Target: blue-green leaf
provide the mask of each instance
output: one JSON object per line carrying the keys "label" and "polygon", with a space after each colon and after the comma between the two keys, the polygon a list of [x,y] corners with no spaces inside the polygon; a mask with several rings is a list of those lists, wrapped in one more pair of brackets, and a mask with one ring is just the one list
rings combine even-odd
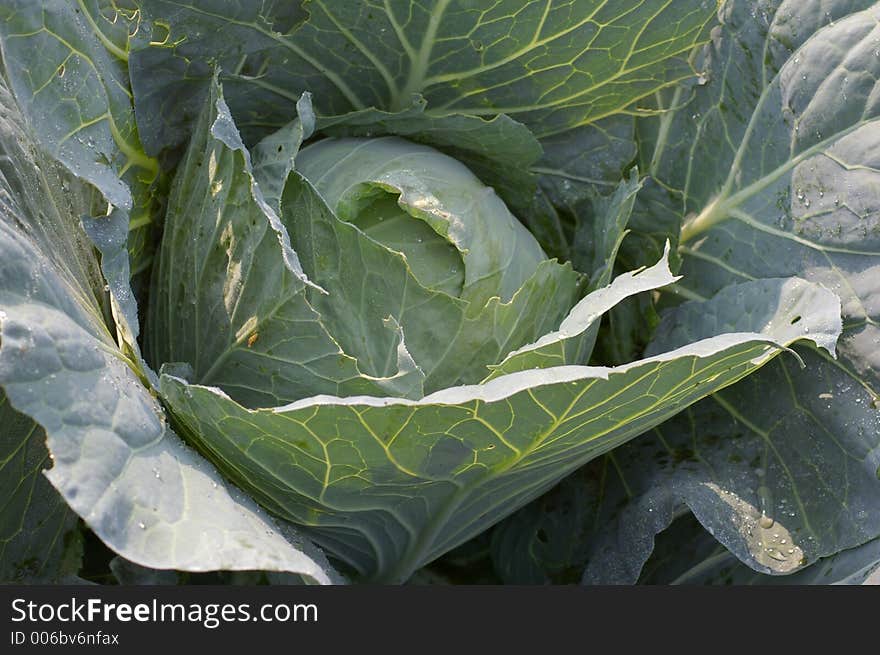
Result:
{"label": "blue-green leaf", "polygon": [[679,279],[671,274],[668,263],[668,247],[661,261],[651,268],[619,276],[609,285],[598,289],[589,294],[575,306],[556,331],[544,334],[539,340],[513,351],[498,365],[492,368],[492,374],[486,379],[492,379],[508,373],[535,368],[545,368],[586,363],[592,350],[598,328],[599,319],[607,312],[624,300],[636,294],[654,290],[672,283]]}
{"label": "blue-green leaf", "polygon": [[331,115],[373,107],[395,111],[408,108],[415,93],[426,97],[430,113],[490,116],[504,113],[524,123],[542,137],[621,112],[638,99],[693,73],[686,56],[705,35],[704,28],[713,16],[716,3],[703,0],[655,3],[638,0],[587,0],[575,3],[558,0],[501,1],[483,9],[462,0],[435,0],[425,3],[395,0],[383,3],[314,0],[305,5],[305,21],[285,3],[269,2],[246,6],[227,0],[201,0],[187,4],[171,0],[149,0],[142,3],[147,18],[155,23],[151,43],[135,57],[152,112],[149,122],[181,123],[170,115],[168,86],[210,76],[207,61],[218,61],[230,83],[226,85],[235,116],[239,117],[239,98],[252,93],[245,109],[258,106],[264,115],[279,112],[290,97],[308,89],[315,94],[321,114]]}
{"label": "blue-green leaf", "polygon": [[[359,573],[373,579],[402,581],[419,567],[480,532],[551,487],[570,472],[672,416],[700,398],[736,382],[772,359],[784,345],[803,337],[828,346],[839,332],[839,302],[833,294],[812,284],[779,281],[762,306],[766,333],[738,332],[721,335],[618,368],[566,366],[524,371],[502,376],[484,384],[449,388],[416,401],[396,398],[314,396],[276,409],[247,409],[218,389],[192,384],[172,376],[162,376],[161,393],[187,438],[209,453],[223,471],[273,512],[307,527],[309,534]],[[814,311],[794,322],[793,306],[806,297],[814,301]]]}
{"label": "blue-green leaf", "polygon": [[[46,476],[68,505],[112,549],[129,560],[151,567],[188,570],[238,569],[279,570],[301,573],[320,583],[335,579],[325,560],[288,527],[279,528],[253,502],[225,484],[203,458],[184,446],[171,430],[138,362],[119,349],[96,296],[104,291],[95,252],[78,219],[92,198],[91,190],[34,145],[27,125],[5,84],[0,82],[0,215],[0,385],[11,408],[42,426],[54,464]],[[20,471],[6,465],[1,472],[5,489],[21,482]]]}
{"label": "blue-green leaf", "polygon": [[741,562],[708,533],[692,515],[688,514],[675,520],[671,526],[657,536],[652,556],[646,564],[639,579],[639,584],[714,585],[876,585],[880,580],[877,573],[880,568],[880,540],[876,539],[857,547],[836,553],[790,575],[774,576],[758,573]]}
{"label": "blue-green leaf", "polygon": [[[11,0],[0,7],[0,41],[7,80],[37,141],[76,177],[88,182],[98,191],[87,213],[108,220],[108,204],[117,211],[115,219],[125,226],[125,239],[121,245],[129,250],[132,272],[139,273],[146,269],[152,256],[150,230],[154,208],[151,187],[158,174],[158,163],[144,154],[137,129],[127,67],[129,31],[138,31],[139,13],[99,0],[47,0],[39,2]],[[113,296],[127,318],[137,310],[128,298],[115,297],[116,284]],[[122,259],[110,258],[116,260],[106,265],[112,277],[127,275],[129,271],[118,266]],[[124,327],[136,336],[137,324],[135,320]]]}
{"label": "blue-green leaf", "polygon": [[[703,84],[671,93],[661,104],[680,108],[643,127],[642,160],[656,180],[638,199],[651,201],[636,211],[641,226],[663,232],[681,227],[682,280],[678,290],[690,298],[709,297],[730,284],[794,274],[835,291],[842,299],[844,326],[836,361],[820,350],[799,349],[808,367],[801,372],[782,359],[733,389],[724,391],[648,436],[641,457],[633,456],[627,483],[636,497],[686,504],[740,560],[761,572],[784,573],[880,536],[880,480],[877,476],[880,421],[876,400],[880,397],[880,280],[876,273],[880,254],[877,156],[880,133],[877,94],[880,5],[870,0],[837,0],[826,2],[728,0],[720,13],[722,24],[702,58]],[[671,519],[645,521],[631,513],[608,543],[640,544],[628,569],[637,570],[646,556],[644,545]],[[705,316],[683,308],[680,327],[691,339],[714,329]],[[667,449],[693,451],[696,461],[682,467],[649,459]],[[771,530],[746,527],[763,520]]]}
{"label": "blue-green leaf", "polygon": [[[798,279],[771,279],[731,286],[707,302],[688,304],[665,316],[652,352],[664,352],[712,335],[764,331],[790,343],[795,335],[809,335],[816,347],[815,352],[798,345],[806,369],[789,357],[775,360],[755,374],[693,406],[564,481],[553,493],[512,518],[494,537],[496,565],[506,580],[533,582],[565,576],[569,582],[580,578],[586,564],[586,583],[634,583],[653,548],[654,535],[665,529],[687,504],[713,534],[740,557],[767,571],[787,565],[789,571],[818,557],[807,515],[822,505],[833,506],[838,500],[834,492],[804,499],[812,504],[800,509],[796,488],[770,499],[765,481],[785,476],[795,482],[817,467],[803,452],[814,453],[824,471],[848,470],[852,484],[866,489],[877,480],[867,469],[872,457],[861,442],[830,444],[821,451],[792,442],[785,452],[777,452],[770,441],[749,435],[744,425],[710,414],[718,400],[736,394],[777,369],[802,378],[816,377],[818,358],[811,353],[833,351],[841,326],[839,300],[826,288]],[[765,411],[781,433],[803,434],[808,414],[779,413],[774,395],[755,392],[748,398],[750,420]],[[836,526],[823,524],[814,528],[831,533]],[[859,531],[859,520],[852,520],[848,529]],[[849,468],[860,459],[865,460],[861,468]],[[858,511],[875,511],[860,503]],[[785,516],[775,510],[777,506],[785,506]],[[784,389],[784,379],[775,388]]]}
{"label": "blue-green leaf", "polygon": [[76,514],[71,511],[43,475],[44,468],[51,465],[45,443],[45,432],[28,417],[14,410],[9,403],[4,392],[0,389],[0,467],[0,486],[3,500],[0,509],[0,582],[11,583],[56,582],[78,571],[80,565],[81,549]]}

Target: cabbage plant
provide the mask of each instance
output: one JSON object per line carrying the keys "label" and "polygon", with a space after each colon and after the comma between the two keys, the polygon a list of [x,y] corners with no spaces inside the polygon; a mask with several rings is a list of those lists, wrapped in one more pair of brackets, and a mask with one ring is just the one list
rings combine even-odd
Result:
{"label": "cabbage plant", "polygon": [[880,5],[754,0],[501,1],[485,9],[464,1],[304,2],[0,0],[0,198],[0,481],[8,491],[0,555],[3,579],[75,580],[94,535],[115,558],[108,566],[119,581],[173,580],[206,571],[256,571],[274,581],[399,583],[422,579],[473,582],[740,582],[788,573],[791,580],[860,582],[880,563],[874,359],[876,224],[872,159],[876,57],[870,58]]}

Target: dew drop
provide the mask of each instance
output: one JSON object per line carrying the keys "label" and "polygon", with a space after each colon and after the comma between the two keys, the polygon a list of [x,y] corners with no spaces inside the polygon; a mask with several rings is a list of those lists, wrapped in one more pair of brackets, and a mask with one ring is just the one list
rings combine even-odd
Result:
{"label": "dew drop", "polygon": [[773,527],[775,521],[770,515],[772,504],[772,493],[768,487],[762,485],[757,490],[761,515],[759,521],[760,528],[767,529]]}

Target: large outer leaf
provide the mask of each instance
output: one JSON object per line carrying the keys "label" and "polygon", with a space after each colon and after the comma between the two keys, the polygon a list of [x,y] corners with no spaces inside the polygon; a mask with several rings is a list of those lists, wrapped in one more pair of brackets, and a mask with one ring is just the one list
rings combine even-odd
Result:
{"label": "large outer leaf", "polygon": [[[698,434],[718,436],[717,442],[688,446],[699,460],[691,466],[658,465],[649,458],[666,447],[658,438],[632,464],[627,485],[644,489],[644,503],[661,498],[691,506],[700,520],[742,560],[759,570],[780,574],[880,535],[880,481],[877,477],[880,419],[875,405],[880,391],[880,315],[878,158],[880,135],[877,94],[880,3],[864,1],[796,2],[731,0],[722,9],[723,28],[718,30],[706,55],[707,84],[696,88],[689,103],[651,132],[649,156],[662,189],[654,195],[650,212],[660,224],[684,221],[682,254],[685,292],[706,297],[733,281],[795,274],[830,287],[843,298],[844,330],[836,363],[820,352],[805,352],[806,374],[779,362],[662,428],[659,435],[675,450]],[[768,557],[766,540],[751,542],[744,527],[753,521],[760,488],[767,518],[791,530],[801,557]],[[672,519],[630,517],[612,542],[633,544],[629,571],[640,569],[653,534]],[[735,506],[710,491],[711,487],[732,488],[745,495],[746,505]],[[682,324],[692,338],[707,328],[696,316]],[[728,460],[731,447],[745,460]]]}
{"label": "large outer leaf", "polygon": [[840,350],[845,367],[868,385],[877,384],[878,280],[872,273],[880,255],[874,169],[880,125],[875,97],[880,60],[876,55],[878,3],[846,0],[827,3],[732,0],[723,9],[724,28],[719,30],[706,57],[707,82],[684,109],[669,117],[655,148],[656,174],[668,192],[654,210],[655,216],[664,211],[686,222],[682,235],[684,287],[706,297],[734,281],[795,274],[826,284],[843,298],[846,324]]}
{"label": "large outer leaf", "polygon": [[[162,410],[138,376],[136,364],[125,358],[114,342],[95,297],[95,284],[101,287],[96,256],[77,219],[91,200],[91,192],[35,147],[8,89],[0,82],[0,267],[0,384],[11,407],[43,426],[55,465],[46,475],[67,503],[109,547],[130,560],[153,567],[189,570],[236,569],[286,570],[305,574],[317,582],[331,580],[323,558],[306,554],[307,544],[299,545],[296,535],[282,536],[272,520],[239,493],[227,488],[207,462],[183,445],[166,424]],[[11,468],[3,468],[3,487],[19,482]]]}
{"label": "large outer leaf", "polygon": [[[0,39],[7,78],[23,112],[33,126],[37,140],[76,176],[92,184],[106,200],[103,206],[95,205],[91,211],[102,216],[108,212],[106,202],[118,209],[117,220],[130,227],[121,246],[128,245],[134,272],[140,272],[149,265],[153,247],[150,238],[152,199],[150,187],[158,172],[157,163],[143,153],[138,134],[126,64],[128,57],[128,30],[137,31],[138,12],[125,10],[106,0],[9,0],[0,7]],[[118,301],[131,313],[133,305],[123,297]],[[128,266],[119,270],[127,285]],[[136,331],[136,322],[129,327]]]}
{"label": "large outer leaf", "polygon": [[[481,531],[547,489],[572,470],[674,414],[705,395],[733,383],[765,363],[778,352],[776,337],[784,343],[806,336],[827,347],[833,343],[839,330],[839,303],[832,293],[799,280],[764,296],[764,315],[776,315],[779,322],[768,324],[768,334],[730,333],[616,369],[569,366],[512,373],[482,385],[457,387],[434,393],[419,401],[386,398],[317,396],[277,409],[248,410],[215,388],[191,385],[178,378],[163,375],[161,390],[181,429],[216,461],[223,471],[275,513],[311,527],[310,534],[362,574],[382,580],[404,580],[420,566]],[[816,301],[809,315],[796,305],[806,296]],[[793,310],[804,315],[796,322]]]}
{"label": "large outer leaf", "polygon": [[[824,387],[820,369],[822,359],[804,349],[805,368],[800,370],[791,360],[779,359],[747,379],[694,406],[565,481],[548,496],[511,519],[493,538],[498,570],[507,581],[533,582],[562,577],[567,581],[579,580],[586,566],[585,582],[634,583],[652,550],[654,535],[665,529],[687,504],[716,538],[743,560],[766,572],[790,571],[825,554],[817,542],[841,532],[860,543],[866,538],[861,524],[878,510],[867,491],[877,484],[868,422],[851,428],[860,438],[810,439],[810,411],[784,406],[792,400],[788,393],[769,392],[755,381],[778,369],[784,373],[773,389],[787,389],[787,378],[814,379]],[[708,302],[687,304],[663,318],[655,353],[715,334],[760,329],[776,334],[817,333],[810,314],[826,304],[827,289],[798,280],[771,279],[729,286]],[[741,402],[749,408],[743,423],[715,410],[720,401],[751,391]],[[769,407],[770,434],[750,434],[746,427],[759,416],[758,408]],[[819,314],[839,327],[838,305]],[[850,509],[831,520],[828,509],[849,501]],[[798,434],[799,438],[774,444],[774,432]],[[801,488],[803,479],[821,487],[816,494]],[[829,517],[825,522],[810,520],[815,513]],[[846,480],[838,489],[829,485],[830,480]],[[853,417],[839,416],[839,425],[846,425]],[[788,483],[770,487],[778,479]],[[776,304],[785,311],[772,311]]]}
{"label": "large outer leaf", "polygon": [[173,0],[147,0],[141,4],[147,16],[167,27],[136,57],[148,123],[174,131],[185,118],[168,104],[168,85],[181,86],[211,75],[206,62],[215,59],[227,73],[224,83],[235,116],[247,123],[248,108],[258,107],[262,117],[289,115],[288,102],[306,89],[315,92],[320,114],[331,115],[372,107],[394,111],[409,108],[414,93],[426,97],[429,113],[489,116],[506,113],[527,125],[542,137],[621,112],[639,98],[692,73],[684,58],[700,38],[716,6],[712,0],[647,1],[643,0],[556,0],[502,1],[486,7],[460,0],[362,2],[353,0],[310,2],[304,5],[309,17],[302,23],[289,3],[271,2],[244,4],[230,0],[202,0],[185,4]]}
{"label": "large outer leaf", "polygon": [[[802,371],[783,361],[775,362],[754,376],[675,417],[639,441],[639,447],[615,454],[619,481],[612,476],[605,492],[610,496],[630,496],[632,502],[614,517],[618,525],[599,547],[600,553],[586,570],[588,581],[631,580],[649,553],[653,534],[665,527],[685,504],[722,544],[749,566],[763,573],[788,573],[822,558],[873,539],[880,516],[876,412],[867,408],[854,415],[845,410],[847,398],[861,400],[859,387],[814,352],[801,350],[808,367]],[[681,331],[690,335],[700,334],[688,329],[695,317],[678,315]],[[619,578],[621,569],[608,565],[610,560],[625,564],[626,574]],[[671,345],[681,340],[664,338],[662,344]],[[685,304],[679,311],[700,310]],[[845,408],[834,411],[838,402]]]}
{"label": "large outer leaf", "polygon": [[79,545],[76,514],[72,512],[42,474],[43,468],[50,463],[43,430],[30,419],[13,409],[0,388],[0,487],[3,499],[0,508],[0,582],[54,582],[79,569]]}

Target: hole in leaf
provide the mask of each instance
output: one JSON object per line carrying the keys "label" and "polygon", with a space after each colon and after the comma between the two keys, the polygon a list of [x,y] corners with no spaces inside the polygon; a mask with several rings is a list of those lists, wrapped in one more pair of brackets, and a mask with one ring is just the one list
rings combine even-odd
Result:
{"label": "hole in leaf", "polygon": [[799,314],[798,316],[795,316],[790,322],[791,325],[794,325],[798,323],[802,320],[802,318]]}
{"label": "hole in leaf", "polygon": [[546,544],[548,541],[548,536],[545,530],[543,529],[539,529],[536,534],[536,536],[539,542]]}

